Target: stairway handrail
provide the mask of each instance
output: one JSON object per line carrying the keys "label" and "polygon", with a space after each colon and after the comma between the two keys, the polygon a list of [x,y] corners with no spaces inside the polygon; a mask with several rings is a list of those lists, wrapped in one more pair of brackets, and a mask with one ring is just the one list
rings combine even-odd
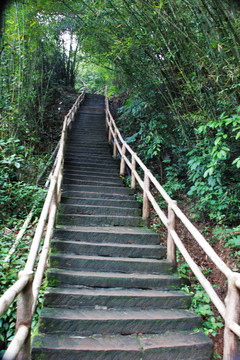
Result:
{"label": "stairway handrail", "polygon": [[[124,177],[126,164],[131,171],[131,187],[135,189],[137,180],[143,191],[143,208],[142,215],[143,219],[148,220],[150,213],[150,203],[165,226],[168,230],[167,249],[167,258],[173,265],[177,265],[176,256],[176,245],[179,250],[202,286],[217,309],[225,322],[224,337],[224,360],[234,360],[237,351],[238,341],[238,336],[240,336],[240,327],[238,323],[240,316],[240,295],[239,291],[240,287],[240,273],[232,271],[217,254],[199,231],[184,214],[173,199],[167,193],[154,176],[123,138],[110,112],[107,94],[107,87],[105,87],[105,102],[106,130],[108,133],[108,142],[113,145],[113,157],[117,158],[117,151],[119,152],[121,160],[120,167],[120,175]],[[228,281],[228,289],[227,296],[224,304],[215,291],[212,285],[206,278],[185,247],[182,241],[178,235],[175,228],[175,219],[176,215],[180,219],[183,224],[211,260],[226,277]],[[151,182],[161,195],[168,205],[168,216],[163,212],[151,192]],[[144,173],[144,179],[141,178],[136,169],[137,163]],[[127,156],[127,151],[131,156],[131,161]]]}
{"label": "stairway handrail", "polygon": [[[83,90],[76,100],[72,107],[64,118],[61,136],[55,162],[55,167],[53,173],[50,177],[50,183],[43,207],[28,256],[24,270],[19,273],[19,279],[0,297],[0,316],[2,316],[9,308],[18,295],[16,329],[16,333],[4,355],[2,360],[12,360],[18,357],[30,360],[30,332],[33,316],[35,312],[39,291],[44,273],[48,256],[50,242],[54,228],[57,206],[61,197],[62,174],[64,159],[64,151],[66,143],[68,131],[79,107],[85,96],[85,90]],[[36,261],[41,243],[42,237],[45,232],[45,236],[38,264]],[[37,268],[34,276],[34,270],[37,265]]]}

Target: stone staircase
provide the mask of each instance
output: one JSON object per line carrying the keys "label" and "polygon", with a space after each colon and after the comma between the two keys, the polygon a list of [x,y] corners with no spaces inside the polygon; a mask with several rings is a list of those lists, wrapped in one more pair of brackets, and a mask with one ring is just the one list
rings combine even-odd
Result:
{"label": "stone staircase", "polygon": [[179,290],[181,282],[172,265],[165,260],[165,249],[159,245],[159,236],[146,228],[141,216],[141,208],[129,189],[124,186],[119,175],[119,164],[112,158],[105,134],[104,98],[99,95],[87,95],[69,134],[65,157],[63,191],[56,228],[53,239],[50,261],[51,265],[47,275],[48,285],[40,318],[38,335],[34,337],[32,348],[32,359],[63,360],[95,359],[120,360],[151,359],[206,360],[211,358],[212,350],[212,342],[200,331],[195,331],[201,324],[201,319],[189,310],[190,296]]}

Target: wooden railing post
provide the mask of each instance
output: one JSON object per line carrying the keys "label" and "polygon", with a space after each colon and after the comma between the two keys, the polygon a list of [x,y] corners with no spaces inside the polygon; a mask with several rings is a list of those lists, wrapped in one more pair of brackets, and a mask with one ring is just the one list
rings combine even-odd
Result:
{"label": "wooden railing post", "polygon": [[115,160],[117,156],[117,142],[116,129],[114,132],[113,140],[114,138],[113,149],[113,156]]}
{"label": "wooden railing post", "polygon": [[143,199],[143,206],[142,217],[145,221],[146,220],[149,218],[150,212],[150,207],[149,200],[147,195],[147,191],[150,191],[150,179],[147,171],[145,171],[144,176],[144,182]]}
{"label": "wooden railing post", "polygon": [[[33,297],[32,289],[33,277],[33,272],[29,272],[31,273],[28,273],[29,277],[29,281],[28,283],[19,295],[18,297],[17,310],[16,331],[18,330],[21,325],[26,325],[29,329],[29,333],[27,338],[22,348],[17,357],[17,360],[30,360],[31,346],[30,348],[31,334],[32,313]],[[27,273],[23,271],[18,273],[19,279]]]}
{"label": "wooden railing post", "polygon": [[112,140],[111,126],[109,126],[108,135],[108,143],[111,144]]}
{"label": "wooden railing post", "polygon": [[133,155],[132,156],[132,162],[131,177],[131,188],[134,189],[136,188],[136,178],[134,174],[134,171],[136,171],[136,161]]}
{"label": "wooden railing post", "polygon": [[174,241],[172,237],[170,232],[171,230],[175,230],[175,214],[172,208],[172,204],[177,205],[177,202],[173,200],[172,202],[168,204],[168,228],[167,247],[167,260],[173,264],[174,265],[176,265],[176,246]]}
{"label": "wooden railing post", "polygon": [[124,176],[125,175],[126,163],[124,157],[126,154],[126,148],[125,144],[123,144],[122,149],[121,159],[120,170],[120,176]]}
{"label": "wooden railing post", "polygon": [[105,122],[106,132],[108,129],[108,125],[109,127],[108,122],[108,108],[106,103],[106,106],[105,113],[106,111],[105,116]]}
{"label": "wooden railing post", "polygon": [[240,316],[240,292],[236,285],[237,278],[233,276],[228,279],[228,290],[227,295],[225,299],[226,308],[225,317],[224,340],[224,345],[223,360],[235,360],[236,358],[238,347],[238,336],[233,333],[230,328],[230,325],[234,322],[238,324]]}

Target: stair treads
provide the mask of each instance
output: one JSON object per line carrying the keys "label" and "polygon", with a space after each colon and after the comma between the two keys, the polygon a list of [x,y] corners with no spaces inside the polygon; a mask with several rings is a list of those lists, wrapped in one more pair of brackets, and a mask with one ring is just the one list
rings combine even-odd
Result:
{"label": "stair treads", "polygon": [[84,287],[90,287],[113,288],[126,288],[155,289],[179,289],[182,284],[181,278],[174,274],[144,274],[133,272],[128,274],[110,271],[106,272],[98,271],[88,271],[53,268],[53,267],[48,270],[48,285],[53,287],[60,286],[73,287],[71,286]]}
{"label": "stair treads", "polygon": [[159,308],[165,309],[174,308],[182,309],[190,307],[191,301],[191,297],[182,291],[145,290],[139,289],[118,289],[114,288],[110,289],[86,288],[79,289],[73,288],[46,288],[44,306],[52,307],[73,308],[78,308],[83,307],[87,308],[118,309],[136,308],[140,309]]}
{"label": "stair treads", "polygon": [[130,258],[114,257],[94,256],[67,254],[56,253],[52,254],[50,258],[51,266],[59,268],[82,270],[82,269],[90,271],[96,271],[100,269],[105,272],[114,271],[116,272],[131,273],[135,272],[152,274],[167,273],[172,272],[175,270],[171,263],[165,260],[160,260],[140,258]]}
{"label": "stair treads", "polygon": [[55,239],[52,240],[52,252],[56,251],[63,253],[83,255],[91,255],[113,257],[111,256],[139,258],[142,257],[144,258],[161,259],[165,256],[165,248],[158,245],[151,245],[129,244],[105,243],[99,243],[79,241],[73,241],[66,237],[66,241]]}
{"label": "stair treads", "polygon": [[95,227],[93,228],[77,226],[66,226],[64,227],[59,227],[55,230],[54,234],[55,238],[61,239],[63,240],[67,238],[77,241],[92,241],[101,243],[104,242],[113,242],[125,244],[134,244],[132,243],[141,244],[160,244],[160,236],[146,228],[124,227]]}

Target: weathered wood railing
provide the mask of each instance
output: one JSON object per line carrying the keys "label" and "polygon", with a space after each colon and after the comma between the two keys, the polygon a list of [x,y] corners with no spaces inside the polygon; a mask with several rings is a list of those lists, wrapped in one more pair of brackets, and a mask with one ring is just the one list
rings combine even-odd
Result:
{"label": "weathered wood railing", "polygon": [[[224,360],[234,360],[236,355],[240,333],[239,319],[240,315],[240,273],[233,272],[221,259],[215,252],[206,240],[193,224],[188,219],[183,213],[177,205],[176,201],[172,200],[150,171],[126,142],[121,135],[110,112],[106,87],[105,94],[106,129],[108,133],[108,141],[113,144],[113,157],[116,158],[118,152],[121,158],[120,169],[120,175],[124,176],[126,165],[128,166],[131,172],[131,187],[135,189],[137,181],[143,191],[143,204],[142,215],[143,219],[147,219],[150,214],[150,203],[165,226],[168,230],[167,245],[167,259],[174,264],[176,264],[176,245],[191,269],[203,287],[225,322],[224,337]],[[228,281],[228,290],[225,305],[218,296],[213,287],[203,274],[186,249],[175,228],[175,217],[178,217],[206,254],[226,277]],[[168,205],[168,216],[161,210],[151,191],[151,185],[156,188]],[[137,164],[144,174],[143,180],[137,171]]]}
{"label": "weathered wood railing", "polygon": [[[30,338],[32,319],[35,312],[39,292],[48,256],[50,240],[54,229],[57,206],[60,200],[61,195],[62,173],[64,158],[64,150],[66,143],[68,130],[80,105],[84,98],[85,92],[83,91],[78,97],[73,106],[64,119],[60,142],[55,164],[55,168],[51,177],[49,188],[45,200],[32,243],[26,264],[24,270],[19,273],[19,279],[4,293],[0,299],[0,316],[2,316],[9,308],[18,295],[17,310],[16,333],[10,345],[3,356],[3,360],[14,360],[12,359],[25,360],[30,359]],[[42,236],[45,235],[41,251],[38,262],[36,261],[41,243]]]}

